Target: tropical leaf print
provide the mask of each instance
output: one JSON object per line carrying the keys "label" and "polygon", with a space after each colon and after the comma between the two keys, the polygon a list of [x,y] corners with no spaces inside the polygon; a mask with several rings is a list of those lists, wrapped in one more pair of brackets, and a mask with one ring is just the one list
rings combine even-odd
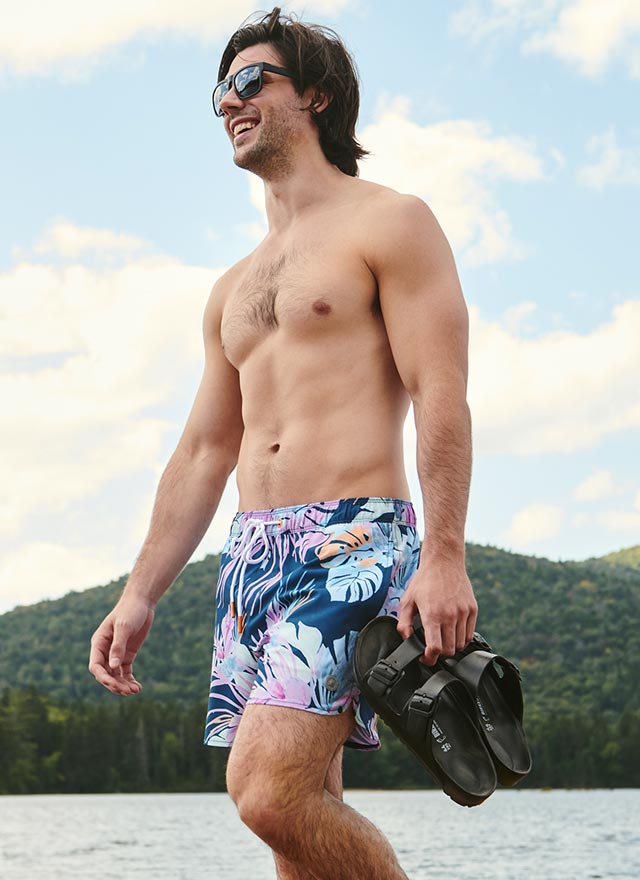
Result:
{"label": "tropical leaf print", "polygon": [[355,524],[349,527],[342,526],[334,527],[331,534],[315,551],[321,565],[329,570],[325,586],[333,601],[358,602],[367,601],[382,585],[383,579],[392,561],[392,550],[389,542],[378,524]]}

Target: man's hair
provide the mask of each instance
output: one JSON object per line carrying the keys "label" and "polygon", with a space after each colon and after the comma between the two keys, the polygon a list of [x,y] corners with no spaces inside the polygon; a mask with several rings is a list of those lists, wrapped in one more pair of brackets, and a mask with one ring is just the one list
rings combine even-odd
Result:
{"label": "man's hair", "polygon": [[[276,7],[269,13],[256,13],[262,18],[243,24],[231,37],[223,53],[219,68],[218,81],[225,79],[234,57],[242,50],[259,43],[270,43],[281,57],[284,65],[294,74],[292,81],[300,96],[310,86],[316,87],[311,102],[305,109],[310,111],[319,132],[321,148],[328,161],[350,176],[358,176],[357,160],[368,154],[354,137],[360,102],[358,75],[354,60],[337,33],[331,29],[320,25],[302,22],[292,15],[282,13],[280,7]],[[318,112],[315,108],[325,94],[331,101],[323,111]]]}

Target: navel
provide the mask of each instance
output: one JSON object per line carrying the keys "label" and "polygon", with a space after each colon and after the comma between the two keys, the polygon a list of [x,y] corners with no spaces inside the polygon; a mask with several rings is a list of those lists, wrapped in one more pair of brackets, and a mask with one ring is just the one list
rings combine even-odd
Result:
{"label": "navel", "polygon": [[270,451],[274,453],[278,452],[280,448],[280,444],[279,443],[275,443],[270,446]]}
{"label": "navel", "polygon": [[332,309],[330,305],[325,301],[320,299],[313,302],[312,307],[313,311],[320,315],[327,315],[331,313]]}

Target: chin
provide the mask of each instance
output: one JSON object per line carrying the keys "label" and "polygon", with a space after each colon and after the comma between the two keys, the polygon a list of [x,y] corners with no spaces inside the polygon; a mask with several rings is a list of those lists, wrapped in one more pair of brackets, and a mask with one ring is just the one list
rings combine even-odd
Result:
{"label": "chin", "polygon": [[233,161],[239,168],[257,173],[262,169],[265,164],[265,156],[259,151],[249,149],[244,151],[240,150],[234,152]]}
{"label": "chin", "polygon": [[234,164],[238,167],[244,170],[252,171],[252,164],[250,160],[250,157],[241,155],[239,157],[236,152],[233,157]]}
{"label": "chin", "polygon": [[241,149],[234,152],[233,160],[236,166],[249,171],[263,178],[281,176],[290,170],[291,164],[288,156],[284,149],[284,145],[257,140],[246,149]]}

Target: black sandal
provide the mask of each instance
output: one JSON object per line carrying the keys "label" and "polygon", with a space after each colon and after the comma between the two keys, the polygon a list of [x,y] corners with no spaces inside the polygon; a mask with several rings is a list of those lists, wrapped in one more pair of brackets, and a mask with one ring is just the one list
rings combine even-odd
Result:
{"label": "black sandal", "polygon": [[[479,633],[474,633],[474,638],[467,646],[452,657],[439,657],[437,666],[453,675],[465,685],[473,698],[479,727],[496,768],[498,783],[507,786],[514,786],[531,771],[532,760],[523,725],[523,700],[520,671],[516,665],[504,657],[492,652],[491,647]],[[414,628],[423,634],[422,627],[418,620],[414,620]]]}
{"label": "black sandal", "polygon": [[390,617],[378,617],[367,624],[359,634],[353,661],[355,678],[365,698],[395,734],[414,754],[447,795],[457,803],[466,806],[477,806],[494,792],[497,780],[494,765],[476,723],[474,702],[462,682],[446,670],[426,666],[417,659],[425,652],[425,643],[415,634],[404,641],[397,630],[397,619]]}

